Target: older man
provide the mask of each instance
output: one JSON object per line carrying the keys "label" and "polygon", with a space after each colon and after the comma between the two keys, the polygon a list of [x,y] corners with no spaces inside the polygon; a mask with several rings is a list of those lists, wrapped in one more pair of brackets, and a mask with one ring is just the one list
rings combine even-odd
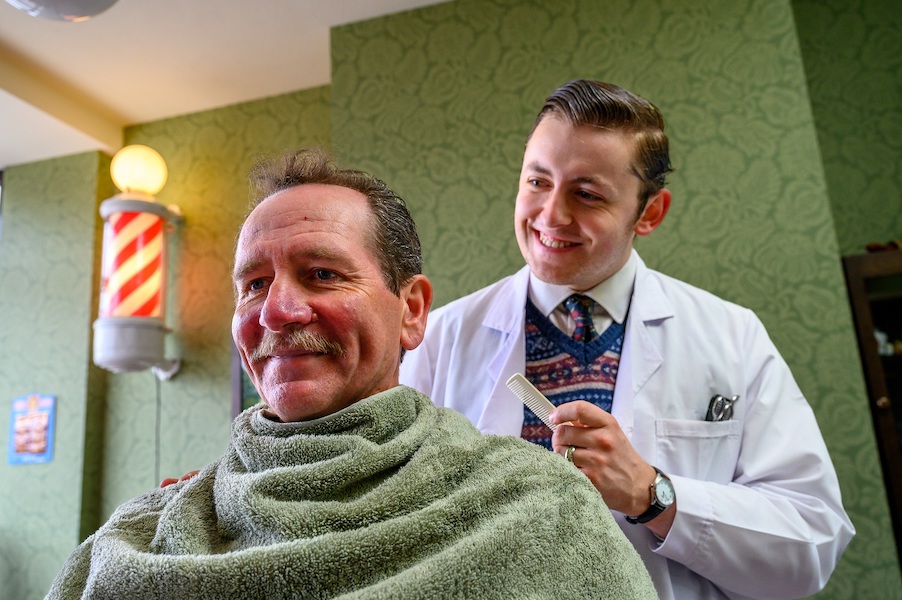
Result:
{"label": "older man", "polygon": [[125,504],[69,558],[48,597],[172,598],[655,598],[654,588],[644,566],[588,480],[562,458],[516,438],[483,437],[461,414],[435,407],[427,397],[398,384],[400,356],[421,342],[433,291],[420,270],[420,248],[414,224],[402,202],[382,182],[361,172],[336,169],[321,152],[301,152],[258,167],[253,174],[261,197],[241,228],[233,270],[236,295],[233,335],[243,361],[264,402],[237,417],[226,454],[189,480],[152,491]]}

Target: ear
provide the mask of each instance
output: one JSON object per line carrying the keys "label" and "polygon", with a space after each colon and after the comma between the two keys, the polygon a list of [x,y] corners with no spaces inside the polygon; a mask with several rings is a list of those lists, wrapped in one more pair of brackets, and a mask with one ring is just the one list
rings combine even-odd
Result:
{"label": "ear", "polygon": [[401,346],[407,350],[413,350],[422,342],[426,328],[427,316],[433,297],[433,291],[431,283],[425,275],[418,274],[401,289],[401,297],[405,304],[405,309],[402,319]]}
{"label": "ear", "polygon": [[669,209],[671,201],[671,194],[668,189],[663,188],[651,196],[650,196],[645,206],[642,214],[637,221],[633,229],[636,235],[641,236],[646,236],[659,226],[664,219]]}

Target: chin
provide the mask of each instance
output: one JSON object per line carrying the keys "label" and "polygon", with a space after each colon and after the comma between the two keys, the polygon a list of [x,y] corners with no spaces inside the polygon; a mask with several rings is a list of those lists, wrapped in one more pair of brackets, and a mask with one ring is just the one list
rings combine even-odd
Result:
{"label": "chin", "polygon": [[530,267],[532,274],[542,281],[550,284],[559,285],[568,285],[575,279],[574,274],[560,270],[562,269],[543,267],[541,266],[537,268],[530,263]]}
{"label": "chin", "polygon": [[321,382],[306,381],[287,382],[266,387],[264,397],[266,403],[275,414],[284,422],[293,422],[311,420],[335,411],[327,400],[330,396]]}

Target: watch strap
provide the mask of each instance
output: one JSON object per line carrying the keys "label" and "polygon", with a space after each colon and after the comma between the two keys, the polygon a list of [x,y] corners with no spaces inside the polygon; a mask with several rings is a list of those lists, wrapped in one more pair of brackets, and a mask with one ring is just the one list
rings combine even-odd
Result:
{"label": "watch strap", "polygon": [[663,505],[657,500],[657,496],[655,492],[655,488],[660,478],[669,479],[665,474],[656,467],[653,466],[657,474],[655,478],[649,486],[651,493],[651,505],[645,512],[635,517],[625,516],[627,522],[634,524],[640,524],[645,523],[653,519],[663,512],[668,506]]}

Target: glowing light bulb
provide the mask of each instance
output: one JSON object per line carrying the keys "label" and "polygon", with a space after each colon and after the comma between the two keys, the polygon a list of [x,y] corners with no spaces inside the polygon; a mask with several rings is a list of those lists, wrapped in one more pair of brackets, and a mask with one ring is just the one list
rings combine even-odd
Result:
{"label": "glowing light bulb", "polygon": [[163,188],[167,180],[168,172],[165,162],[160,154],[152,148],[142,145],[131,145],[123,148],[113,157],[111,164],[111,175],[114,183],[122,192],[135,192],[153,196]]}

